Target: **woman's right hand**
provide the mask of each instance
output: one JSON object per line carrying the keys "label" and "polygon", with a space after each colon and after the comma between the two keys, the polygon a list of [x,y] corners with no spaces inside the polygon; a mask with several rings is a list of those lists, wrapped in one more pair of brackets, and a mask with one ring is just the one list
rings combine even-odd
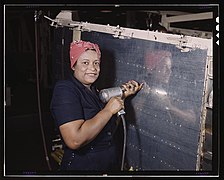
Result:
{"label": "woman's right hand", "polygon": [[112,97],[108,102],[105,107],[106,110],[110,111],[113,115],[120,111],[122,109],[124,109],[124,100],[120,97]]}

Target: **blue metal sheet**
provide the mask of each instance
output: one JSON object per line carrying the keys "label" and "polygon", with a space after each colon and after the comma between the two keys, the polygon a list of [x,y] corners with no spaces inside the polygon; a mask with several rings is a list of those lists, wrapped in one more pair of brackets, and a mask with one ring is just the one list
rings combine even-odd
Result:
{"label": "blue metal sheet", "polygon": [[135,96],[126,100],[127,141],[126,158],[126,163],[128,167],[132,167],[136,170],[142,171],[149,170],[196,170],[197,154],[200,131],[200,121],[204,83],[207,50],[195,48],[188,52],[183,52],[174,45],[166,43],[136,39],[118,39],[108,34],[93,32],[84,32],[81,39],[89,41],[99,44],[102,52],[102,59],[101,76],[97,83],[103,88],[115,86],[119,86],[123,83],[133,79],[144,83],[143,89]]}

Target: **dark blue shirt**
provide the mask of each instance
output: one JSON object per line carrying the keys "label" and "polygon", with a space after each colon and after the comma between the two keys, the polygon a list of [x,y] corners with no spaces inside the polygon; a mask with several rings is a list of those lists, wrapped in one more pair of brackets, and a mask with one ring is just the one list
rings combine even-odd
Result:
{"label": "dark blue shirt", "polygon": [[[81,119],[88,120],[94,117],[98,112],[104,108],[105,104],[100,101],[98,94],[98,92],[94,86],[91,87],[91,91],[75,78],[72,76],[67,80],[61,80],[56,83],[53,93],[51,104],[51,109],[52,115],[55,120],[58,127],[66,123],[77,120]],[[81,153],[98,152],[106,149],[110,146],[114,146],[113,135],[116,129],[116,116],[113,116],[102,130],[95,139],[85,146],[84,146],[78,150],[70,150],[63,141],[64,155],[64,161],[72,158],[69,156],[74,156],[73,152],[77,153]],[[68,160],[66,164],[69,164]],[[102,156],[98,158],[103,158]]]}

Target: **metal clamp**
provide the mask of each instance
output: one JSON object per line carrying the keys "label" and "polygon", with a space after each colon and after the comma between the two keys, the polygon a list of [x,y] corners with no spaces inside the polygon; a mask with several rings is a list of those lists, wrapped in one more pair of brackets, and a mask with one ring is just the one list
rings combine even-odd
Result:
{"label": "metal clamp", "polygon": [[122,110],[121,110],[116,114],[119,116],[125,114],[125,112],[123,108]]}

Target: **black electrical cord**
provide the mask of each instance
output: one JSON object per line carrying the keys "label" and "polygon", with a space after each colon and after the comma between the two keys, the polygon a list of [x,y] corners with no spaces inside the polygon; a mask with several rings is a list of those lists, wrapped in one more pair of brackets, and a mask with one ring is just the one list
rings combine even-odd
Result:
{"label": "black electrical cord", "polygon": [[123,130],[124,135],[123,140],[123,151],[122,156],[121,171],[125,170],[124,169],[124,163],[125,159],[126,145],[126,134],[127,136],[126,128],[126,124],[124,115],[123,114],[121,115],[120,116],[122,120],[123,128],[124,132]]}
{"label": "black electrical cord", "polygon": [[39,77],[39,68],[38,61],[39,63],[38,56],[38,32],[37,19],[38,21],[40,14],[41,16],[41,11],[37,12],[36,10],[35,12],[34,18],[35,20],[35,51],[36,67],[36,82],[37,90],[38,106],[38,110],[40,125],[42,137],[44,149],[46,161],[48,166],[48,169],[51,170],[51,168],[48,155],[47,150],[46,144],[44,131],[43,126],[42,118],[41,105],[40,94]]}

